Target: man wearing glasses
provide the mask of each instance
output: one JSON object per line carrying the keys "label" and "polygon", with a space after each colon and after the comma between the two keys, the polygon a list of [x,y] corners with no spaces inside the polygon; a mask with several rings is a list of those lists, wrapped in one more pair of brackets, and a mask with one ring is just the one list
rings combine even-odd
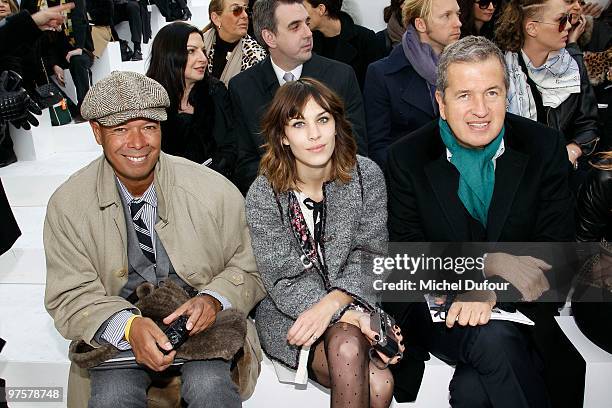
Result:
{"label": "man wearing glasses", "polygon": [[244,195],[256,177],[260,158],[263,152],[264,139],[260,132],[260,120],[279,86],[302,77],[309,77],[319,80],[336,92],[344,102],[347,117],[352,126],[360,154],[367,155],[367,147],[365,129],[365,120],[362,97],[355,73],[348,65],[313,54],[313,37],[309,25],[309,15],[301,0],[259,0],[254,4],[253,19],[255,34],[259,42],[266,46],[270,55],[262,61],[232,78],[229,84],[229,91],[236,120],[236,136],[238,144],[238,161],[235,173],[236,183]]}

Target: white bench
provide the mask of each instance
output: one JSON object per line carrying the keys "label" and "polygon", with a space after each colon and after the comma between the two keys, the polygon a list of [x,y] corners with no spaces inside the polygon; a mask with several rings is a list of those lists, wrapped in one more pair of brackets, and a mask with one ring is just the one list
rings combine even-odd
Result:
{"label": "white bench", "polygon": [[[612,406],[612,355],[601,349],[587,338],[580,330],[576,324],[573,316],[559,316],[555,318],[558,324],[564,333],[586,362],[585,389],[583,408],[600,408]],[[610,322],[602,322],[603,325]],[[573,373],[567,373],[570,377]]]}

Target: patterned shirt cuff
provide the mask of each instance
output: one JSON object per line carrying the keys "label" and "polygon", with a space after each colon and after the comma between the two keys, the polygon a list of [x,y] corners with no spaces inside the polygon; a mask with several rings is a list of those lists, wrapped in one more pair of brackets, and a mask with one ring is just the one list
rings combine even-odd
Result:
{"label": "patterned shirt cuff", "polygon": [[128,308],[117,313],[110,318],[104,331],[101,335],[101,339],[111,344],[120,350],[127,350],[131,349],[130,343],[124,339],[125,328],[128,320],[134,314]]}
{"label": "patterned shirt cuff", "polygon": [[225,297],[214,291],[208,290],[204,290],[200,292],[199,291],[198,295],[209,295],[211,296],[220,302],[222,307],[222,310],[225,310],[231,308],[232,306],[228,299]]}

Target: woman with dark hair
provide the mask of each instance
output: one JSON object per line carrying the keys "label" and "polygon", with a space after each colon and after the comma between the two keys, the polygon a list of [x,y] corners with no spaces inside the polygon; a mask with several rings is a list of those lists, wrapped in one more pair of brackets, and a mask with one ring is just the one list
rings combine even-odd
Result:
{"label": "woman with dark hair", "polygon": [[264,59],[266,55],[266,50],[247,34],[249,24],[247,0],[211,0],[209,4],[209,17],[211,22],[204,30],[204,44],[209,62],[208,69],[212,76],[221,80],[227,85],[232,77]]}
{"label": "woman with dark hair", "polygon": [[[568,6],[564,0],[514,0],[506,5],[497,23],[495,34],[497,44],[506,52],[506,63],[510,79],[508,94],[508,111],[538,121],[561,131],[565,137],[568,160],[574,168],[578,169],[580,163],[587,163],[582,159],[594,151],[598,140],[597,102],[584,65],[582,54],[576,42],[583,29],[571,30],[571,15],[568,11]],[[579,173],[575,173],[569,181],[575,191],[584,176],[584,168]],[[584,24],[583,18],[579,24]]]}
{"label": "woman with dark hair", "polygon": [[[331,389],[331,407],[388,407],[392,401],[393,378],[387,365],[399,362],[399,356],[391,358],[371,350],[371,343],[381,339],[370,327],[370,313],[375,310],[376,298],[370,277],[374,257],[383,254],[387,235],[386,190],[382,172],[372,160],[356,155],[357,148],[340,98],[318,81],[306,78],[284,84],[278,91],[262,121],[262,132],[266,140],[265,151],[260,163],[260,174],[251,186],[246,198],[247,218],[258,268],[269,294],[257,308],[256,323],[263,348],[269,357],[293,369],[298,367],[300,351],[310,350],[307,367],[310,378]],[[396,325],[394,339],[403,353],[404,348],[399,330]]]}
{"label": "woman with dark hair", "polygon": [[170,104],[168,110],[168,119],[162,123],[162,150],[169,154],[181,156],[198,163],[202,163],[230,178],[236,157],[233,135],[230,103],[227,91],[223,83],[209,76],[207,69],[208,62],[204,52],[202,33],[195,27],[183,22],[175,22],[163,27],[156,36],[153,42],[147,76],[159,82],[169,94]]}
{"label": "woman with dark hair", "polygon": [[493,39],[493,29],[497,10],[499,10],[499,0],[459,0],[458,3],[461,11],[460,18],[462,24],[461,29],[461,36],[464,37],[470,35],[483,36],[489,39]]}
{"label": "woman with dark hair", "polygon": [[366,71],[369,64],[383,57],[384,53],[383,45],[373,31],[354,23],[350,15],[341,11],[343,0],[305,0],[304,5],[309,14],[310,20],[309,26],[313,33],[313,51],[319,55],[348,64],[353,67],[361,89],[363,89]]}
{"label": "woman with dark hair", "polygon": [[403,35],[406,31],[406,27],[403,23],[402,18],[402,6],[405,0],[391,0],[390,5],[385,7],[383,13],[383,18],[388,27],[376,34],[380,41],[384,41],[386,51],[386,55],[388,55],[392,48],[401,42]]}

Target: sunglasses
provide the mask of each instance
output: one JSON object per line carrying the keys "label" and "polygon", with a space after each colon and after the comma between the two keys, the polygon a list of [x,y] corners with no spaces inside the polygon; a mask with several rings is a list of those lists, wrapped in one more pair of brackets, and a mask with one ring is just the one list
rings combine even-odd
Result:
{"label": "sunglasses", "polygon": [[571,24],[572,19],[572,15],[571,13],[567,13],[558,20],[558,22],[547,22],[535,20],[533,20],[533,22],[542,23],[540,24],[558,25],[558,31],[560,32],[564,31],[565,28],[569,20],[570,24]]}
{"label": "sunglasses", "polygon": [[233,16],[237,17],[241,16],[243,12],[247,13],[248,14],[249,7],[246,5],[244,5],[235,4],[230,7],[229,11],[233,14]]}
{"label": "sunglasses", "polygon": [[474,2],[477,3],[480,9],[487,9],[492,2],[494,8],[497,8],[499,0],[478,0]]}

